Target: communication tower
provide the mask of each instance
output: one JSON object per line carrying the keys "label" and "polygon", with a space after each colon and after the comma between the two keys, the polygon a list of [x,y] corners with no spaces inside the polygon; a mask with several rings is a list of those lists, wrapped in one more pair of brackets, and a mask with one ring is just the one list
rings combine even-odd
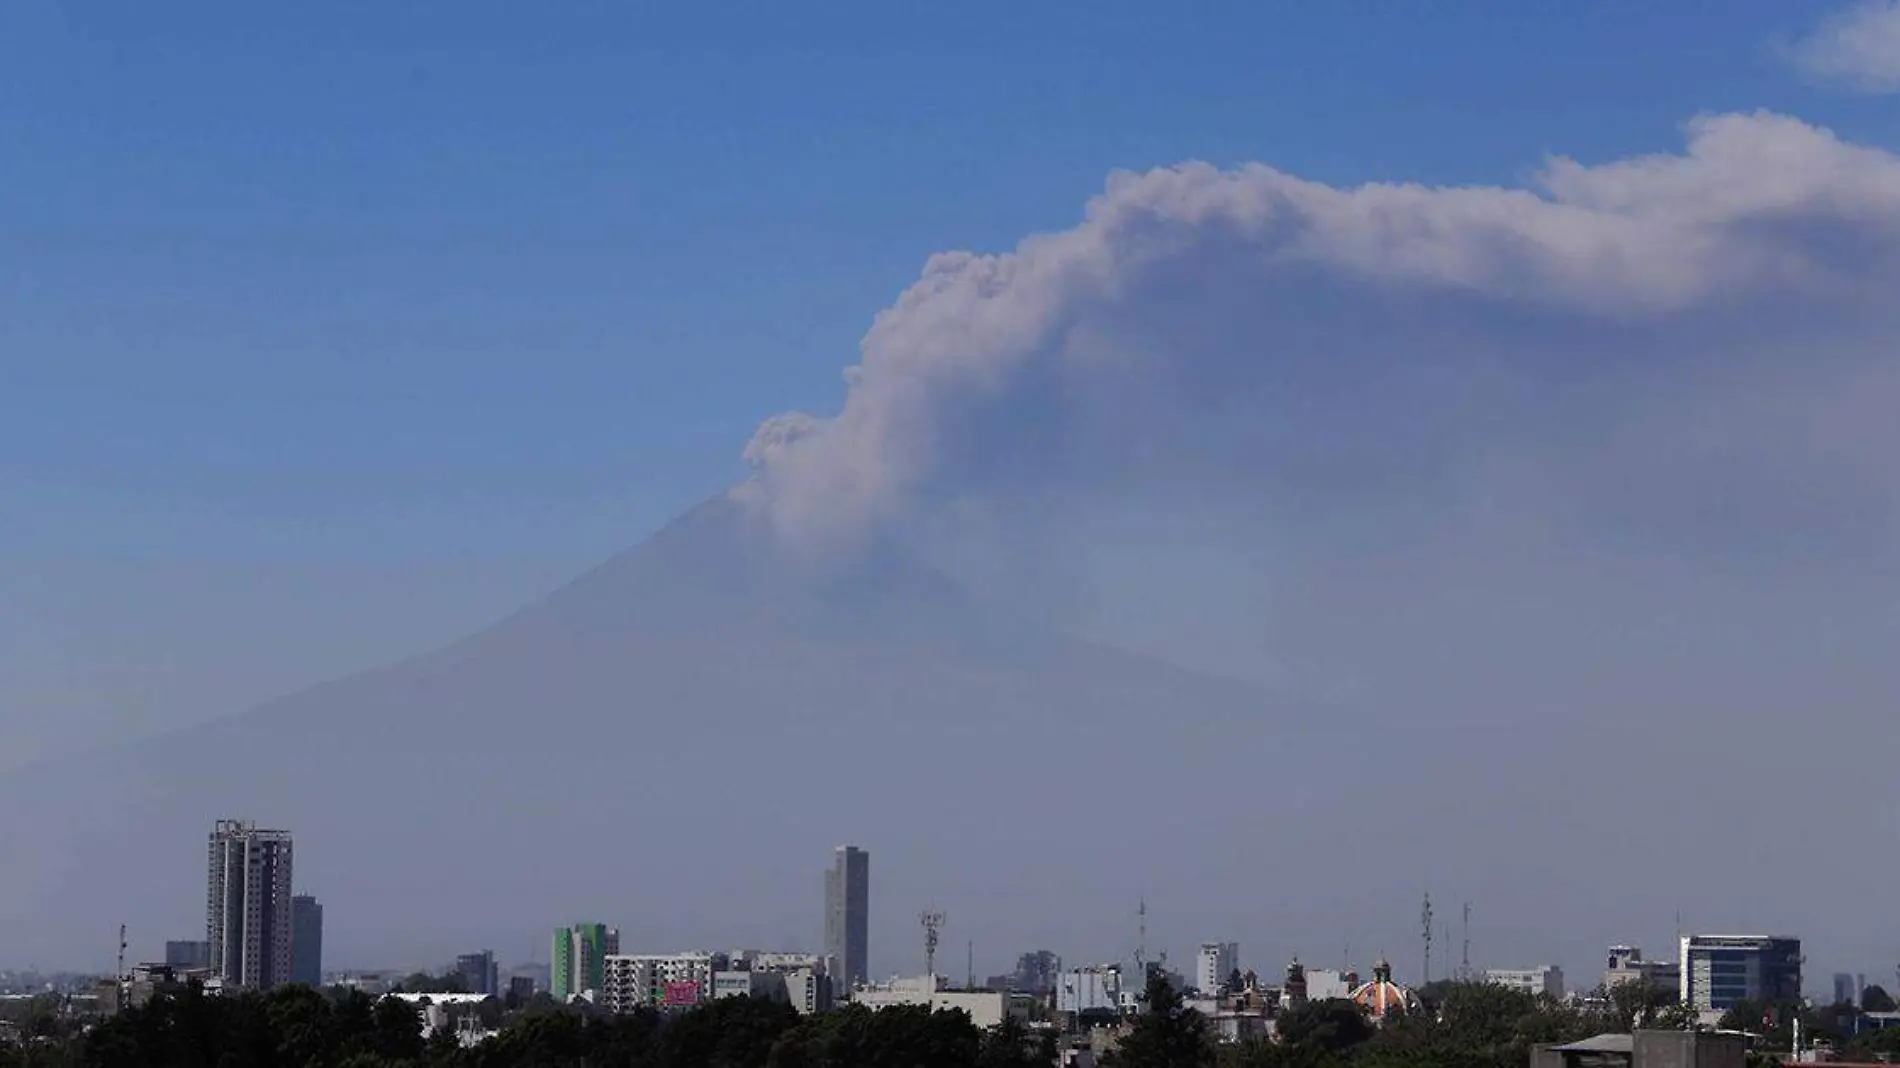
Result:
{"label": "communication tower", "polygon": [[940,939],[940,933],[947,920],[945,913],[935,909],[927,909],[920,914],[919,919],[925,931],[926,975],[935,977],[935,955]]}

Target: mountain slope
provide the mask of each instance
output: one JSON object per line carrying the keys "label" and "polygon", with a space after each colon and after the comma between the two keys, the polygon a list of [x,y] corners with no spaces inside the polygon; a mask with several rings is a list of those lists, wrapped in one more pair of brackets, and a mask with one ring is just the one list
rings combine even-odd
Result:
{"label": "mountain slope", "polygon": [[[202,918],[202,836],[216,817],[250,817],[297,832],[299,887],[326,900],[331,961],[410,959],[483,943],[528,953],[545,927],[585,915],[619,922],[648,947],[742,940],[817,943],[820,871],[833,844],[850,839],[870,847],[890,930],[927,895],[993,895],[1038,884],[1040,867],[1100,868],[1106,912],[1078,924],[1116,924],[1143,880],[1099,852],[1117,842],[1148,849],[1164,864],[1194,857],[1160,846],[1181,810],[1219,805],[1215,783],[1249,780],[1283,750],[1289,708],[1274,709],[1260,694],[989,615],[941,577],[885,550],[822,571],[784,558],[738,505],[718,500],[516,616],[436,653],[303,691],[239,717],[26,774],[0,785],[0,845],[10,862],[0,897],[0,946],[7,960],[99,964],[107,930],[128,921],[148,956],[163,938],[195,937]],[[1050,937],[1048,918],[1003,905],[989,927]],[[1131,801],[1151,789],[1164,808]]]}

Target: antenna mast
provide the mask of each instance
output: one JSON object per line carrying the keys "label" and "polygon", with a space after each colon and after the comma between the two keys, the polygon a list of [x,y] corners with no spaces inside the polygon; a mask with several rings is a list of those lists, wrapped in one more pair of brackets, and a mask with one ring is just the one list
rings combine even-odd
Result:
{"label": "antenna mast", "polygon": [[947,919],[945,913],[939,910],[927,909],[920,914],[919,919],[925,930],[926,975],[934,978],[936,974],[935,969],[935,955],[940,939],[940,932]]}
{"label": "antenna mast", "polygon": [[975,990],[976,986],[974,979],[974,944],[972,939],[966,943],[966,990]]}
{"label": "antenna mast", "polygon": [[1431,980],[1431,959],[1433,940],[1433,911],[1429,891],[1424,896],[1421,919],[1424,947],[1424,968],[1422,985],[1428,985]]}
{"label": "antenna mast", "polygon": [[1144,984],[1146,981],[1146,954],[1145,950],[1146,936],[1146,920],[1147,910],[1144,896],[1141,900],[1138,909],[1138,941],[1135,958],[1140,979]]}
{"label": "antenna mast", "polygon": [[128,946],[126,925],[122,923],[119,927],[115,977],[117,985],[118,1011],[127,1009],[128,990],[127,977],[125,966],[125,953]]}
{"label": "antenna mast", "polygon": [[1468,901],[1463,904],[1463,938],[1461,964],[1459,971],[1459,980],[1469,982],[1472,976],[1469,954],[1470,946],[1470,928],[1471,906]]}

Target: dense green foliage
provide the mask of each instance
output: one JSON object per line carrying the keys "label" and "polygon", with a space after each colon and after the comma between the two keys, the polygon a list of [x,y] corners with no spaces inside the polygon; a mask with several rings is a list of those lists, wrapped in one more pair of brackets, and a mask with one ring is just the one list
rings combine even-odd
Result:
{"label": "dense green foliage", "polygon": [[[420,1010],[398,999],[375,1000],[356,992],[288,987],[267,995],[207,996],[195,989],[164,995],[80,1033],[54,1003],[17,1005],[12,1021],[22,1041],[0,1045],[0,1068],[646,1068],[1033,1068],[1053,1063],[1054,1040],[1012,1020],[984,1034],[965,1015],[916,1007],[870,1011],[858,1005],[808,1018],[783,1005],[741,998],[721,1000],[673,1017],[651,1012],[612,1017],[559,1006],[542,996],[506,1016],[495,1000],[454,1009],[500,1031],[465,1050],[450,1031],[424,1039]],[[1109,1056],[1109,1068],[1523,1068],[1532,1046],[1640,1026],[1685,1025],[1681,1010],[1643,998],[1614,1000],[1591,1012],[1494,985],[1441,983],[1428,990],[1426,1010],[1374,1027],[1350,1001],[1316,1001],[1287,1012],[1277,1021],[1282,1041],[1217,1044],[1208,1021],[1186,1006],[1176,991],[1158,980],[1147,989],[1145,1006]],[[1853,1007],[1744,1004],[1725,1023],[1759,1031],[1767,1020],[1767,1048],[1785,1047],[1798,1011],[1804,1035],[1874,1057],[1900,1058],[1900,1028],[1852,1037]]]}
{"label": "dense green foliage", "polygon": [[1144,1010],[1136,1019],[1131,1030],[1107,1059],[1108,1068],[1200,1068],[1211,1063],[1214,1046],[1205,1022],[1198,1012],[1184,1006],[1180,996],[1169,983],[1158,975],[1150,979],[1144,993]]}
{"label": "dense green foliage", "polygon": [[1534,1044],[1574,1040],[1615,1028],[1613,1018],[1584,1012],[1518,991],[1485,984],[1445,982],[1430,989],[1427,1011],[1390,1020],[1375,1029],[1350,1001],[1315,1001],[1280,1017],[1281,1042],[1251,1042],[1222,1048],[1216,1062],[1221,1068],[1524,1068]]}
{"label": "dense green foliage", "polygon": [[[493,1037],[465,1050],[449,1030],[425,1040],[420,1009],[397,999],[374,1000],[355,991],[320,992],[294,985],[265,995],[208,996],[195,989],[170,994],[102,1022],[83,1037],[30,1050],[0,1051],[0,1068],[402,1068],[603,1068],[1022,1068],[1045,1063],[1050,1050],[1038,1046],[1020,1023],[981,1033],[964,1013],[900,1007],[874,1012],[858,1006],[804,1018],[788,1006],[742,998],[724,999],[672,1017],[650,1012],[618,1016],[592,1015],[542,1002],[527,1005]],[[481,1015],[496,1005],[463,1010]]]}

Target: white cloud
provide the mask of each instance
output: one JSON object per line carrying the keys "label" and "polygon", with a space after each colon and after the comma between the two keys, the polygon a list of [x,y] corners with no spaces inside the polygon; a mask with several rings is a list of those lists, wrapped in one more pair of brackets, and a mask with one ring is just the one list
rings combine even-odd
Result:
{"label": "white cloud", "polygon": [[[1708,115],[1688,123],[1686,151],[1591,165],[1560,157],[1547,161],[1534,189],[1376,184],[1339,189],[1256,164],[1227,172],[1201,163],[1113,176],[1073,230],[1028,238],[1009,254],[942,253],[867,333],[843,410],[831,419],[769,420],[746,453],[759,472],[753,487],[785,531],[837,537],[905,514],[907,501],[976,478],[1019,479],[1037,465],[1060,465],[1070,436],[1088,433],[1094,448],[1070,459],[1068,473],[1126,466],[1208,426],[1226,402],[1275,388],[1304,388],[1289,361],[1346,365],[1389,394],[1385,418],[1416,419],[1405,393],[1452,351],[1480,350],[1530,366],[1576,348],[1587,331],[1623,331],[1615,345],[1658,361],[1708,359],[1724,330],[1758,338],[1778,313],[1838,316],[1886,307],[1900,272],[1900,159],[1783,115]],[[1307,447],[1242,414],[1247,448],[1269,458]],[[1317,466],[1333,472],[1371,442],[1333,444]]]}
{"label": "white cloud", "polygon": [[1808,36],[1792,48],[1792,58],[1798,67],[1815,77],[1850,85],[1867,92],[1900,92],[1900,0],[1867,0],[1827,18]]}

